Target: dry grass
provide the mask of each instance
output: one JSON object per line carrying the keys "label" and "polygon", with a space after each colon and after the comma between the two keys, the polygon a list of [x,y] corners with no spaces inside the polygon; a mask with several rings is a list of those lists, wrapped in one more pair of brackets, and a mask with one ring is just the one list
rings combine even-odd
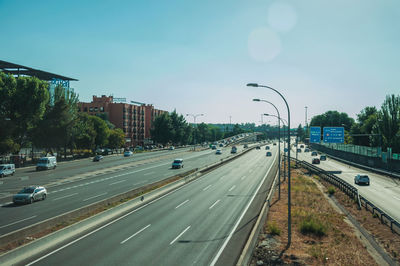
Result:
{"label": "dry grass", "polygon": [[[354,234],[352,229],[344,220],[344,216],[335,211],[311,178],[303,174],[300,169],[293,169],[291,182],[292,196],[292,242],[290,247],[286,249],[287,239],[287,182],[281,184],[281,200],[277,201],[277,192],[275,195],[271,208],[270,208],[266,225],[259,237],[259,242],[253,255],[252,266],[263,261],[264,265],[279,264],[322,265],[320,264],[339,265],[376,265],[374,260],[363,245]],[[273,236],[269,235],[268,226],[271,222],[277,225],[282,234]]]}

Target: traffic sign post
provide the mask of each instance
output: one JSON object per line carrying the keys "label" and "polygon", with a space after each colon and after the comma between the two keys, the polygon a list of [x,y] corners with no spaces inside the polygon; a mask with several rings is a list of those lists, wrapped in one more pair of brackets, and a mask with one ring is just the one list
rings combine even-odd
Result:
{"label": "traffic sign post", "polygon": [[319,127],[310,127],[310,141],[308,142],[313,143],[320,143],[321,139],[321,128]]}
{"label": "traffic sign post", "polygon": [[323,142],[326,143],[344,143],[344,127],[324,127],[323,130]]}

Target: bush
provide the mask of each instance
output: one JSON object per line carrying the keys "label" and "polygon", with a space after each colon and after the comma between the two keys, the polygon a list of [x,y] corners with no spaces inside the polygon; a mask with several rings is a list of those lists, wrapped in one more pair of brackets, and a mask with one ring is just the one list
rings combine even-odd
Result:
{"label": "bush", "polygon": [[328,188],[328,191],[329,195],[333,195],[335,192],[335,188],[331,186],[331,187]]}
{"label": "bush", "polygon": [[325,235],[327,230],[325,225],[317,219],[309,215],[301,222],[300,226],[300,230],[302,234],[312,234],[320,237]]}
{"label": "bush", "polygon": [[268,226],[268,233],[271,235],[279,235],[281,234],[281,230],[279,229],[275,223],[269,223]]}

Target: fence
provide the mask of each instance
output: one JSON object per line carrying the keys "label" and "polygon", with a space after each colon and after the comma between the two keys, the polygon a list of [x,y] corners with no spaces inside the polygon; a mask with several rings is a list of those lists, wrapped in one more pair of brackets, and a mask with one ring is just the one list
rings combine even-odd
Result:
{"label": "fence", "polygon": [[291,160],[299,164],[304,168],[314,173],[318,174],[321,178],[335,186],[341,190],[351,198],[357,200],[359,197],[359,202],[365,209],[370,211],[379,218],[382,223],[390,227],[391,231],[396,234],[400,235],[400,223],[397,221],[374,204],[358,193],[358,189],[353,186],[335,175],[313,165],[304,161],[301,161],[291,157]]}

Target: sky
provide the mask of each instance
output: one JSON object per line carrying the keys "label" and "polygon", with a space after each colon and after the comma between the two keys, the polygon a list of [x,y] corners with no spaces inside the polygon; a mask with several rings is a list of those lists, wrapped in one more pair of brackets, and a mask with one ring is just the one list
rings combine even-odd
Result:
{"label": "sky", "polygon": [[[153,105],[158,109],[170,111],[176,110],[179,114],[205,114],[197,118],[196,122],[215,123],[253,123],[260,124],[263,113],[277,114],[272,106],[263,102],[252,102],[255,97],[274,103],[283,118],[287,119],[287,108],[282,98],[274,91],[264,88],[247,87],[246,83],[257,83],[275,88],[285,97],[290,109],[291,128],[305,123],[305,110],[307,105],[308,120],[313,116],[332,110],[343,112],[354,118],[365,106],[375,106],[379,109],[387,94],[400,94],[400,31],[400,0],[273,0],[205,0],[199,1],[177,0],[162,0],[130,1],[126,0],[46,1],[0,0],[0,60],[11,62],[78,79],[70,83],[82,102],[90,102],[93,95],[111,95]],[[264,116],[263,123],[276,124],[276,118]],[[188,123],[194,118],[187,116]]]}

